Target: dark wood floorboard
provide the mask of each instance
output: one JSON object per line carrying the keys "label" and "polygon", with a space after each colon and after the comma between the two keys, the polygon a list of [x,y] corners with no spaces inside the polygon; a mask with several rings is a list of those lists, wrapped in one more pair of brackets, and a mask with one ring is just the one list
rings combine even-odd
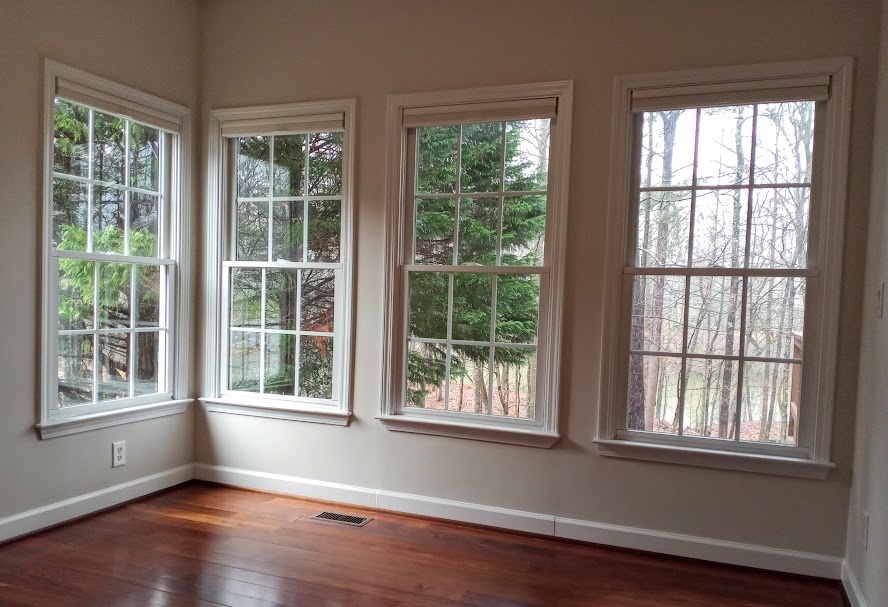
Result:
{"label": "dark wood floorboard", "polygon": [[[843,607],[842,590],[837,582],[762,572],[522,535],[395,514],[193,482],[0,547],[0,605],[14,607],[80,606],[245,607],[407,607]],[[325,507],[375,517],[362,529],[309,520]]]}

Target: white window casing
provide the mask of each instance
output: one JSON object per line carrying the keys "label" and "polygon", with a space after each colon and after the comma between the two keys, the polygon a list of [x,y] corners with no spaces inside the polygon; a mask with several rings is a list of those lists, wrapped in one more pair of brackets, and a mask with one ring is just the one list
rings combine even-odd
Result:
{"label": "white window casing", "polygon": [[[52,60],[45,60],[44,109],[42,340],[41,416],[36,428],[43,439],[183,412],[190,403],[188,380],[189,298],[180,295],[189,291],[190,193],[190,109]],[[126,158],[126,178],[117,185],[100,181],[92,175],[93,157],[86,158],[90,173],[84,176],[54,172],[54,143],[56,100],[76,103],[82,110],[125,120]],[[129,222],[131,198],[140,195],[140,188],[130,182],[130,127],[140,125],[158,129],[160,155],[157,170],[158,186],[146,194],[157,204],[156,255],[141,256],[128,252],[132,227]],[[59,259],[95,263],[92,328],[59,332]],[[60,335],[91,335],[94,354],[90,370],[93,398],[88,402],[60,404],[58,395]],[[53,243],[53,196],[55,180],[80,186],[87,193],[85,201],[86,243],[84,251],[55,250]],[[101,328],[98,324],[99,267],[117,263],[130,267],[130,318],[122,329]],[[116,190],[125,207],[124,254],[93,251],[92,230],[95,190]],[[97,340],[112,333],[126,334],[128,365],[121,386],[129,385],[128,393],[114,399],[103,399],[98,393]],[[158,321],[157,327],[137,328],[135,292],[139,267],[157,267],[159,276]],[[157,389],[140,394],[135,388],[137,337],[145,333],[157,336]]]}
{"label": "white window casing", "polygon": [[[347,426],[351,416],[351,386],[353,326],[353,268],[354,214],[353,173],[356,100],[352,99],[214,110],[210,112],[205,216],[206,226],[206,295],[204,379],[202,403],[211,412]],[[239,198],[236,191],[236,148],[241,138],[266,137],[273,143],[277,136],[342,133],[341,195],[331,197],[341,200],[339,260],[335,262],[285,261],[281,260],[243,261],[237,259],[235,248],[235,215]],[[248,268],[261,271],[264,278],[270,271],[285,270],[299,273],[305,270],[329,270],[335,273],[334,332],[328,336],[333,344],[332,398],[298,397],[298,384],[293,395],[247,392],[229,389],[227,361],[231,331],[229,303],[231,272]],[[307,190],[301,195],[290,198],[303,200],[306,216],[310,197]],[[262,197],[262,203],[274,204],[278,197],[272,193]],[[298,341],[306,332],[299,326],[295,331],[287,331]],[[262,340],[272,333],[266,328],[263,310]],[[305,144],[306,163],[304,169],[308,171],[308,140]],[[265,281],[263,277],[262,297],[265,302]]]}
{"label": "white window casing", "polygon": [[[835,466],[829,461],[837,348],[851,98],[852,60],[843,58],[696,70],[615,78],[606,279],[601,369],[600,416],[596,442],[601,455],[822,479]],[[756,276],[753,268],[672,268],[637,268],[629,259],[637,225],[632,212],[638,185],[635,177],[639,120],[633,119],[642,112],[805,100],[816,103],[816,117],[807,266],[799,270],[760,270],[761,276],[804,276],[807,283],[804,314],[804,359],[795,445],[716,439],[652,432],[630,431],[627,424],[629,339],[633,275]]]}
{"label": "white window casing", "polygon": [[[392,95],[388,100],[386,186],[386,227],[387,231],[384,338],[382,361],[382,405],[378,419],[389,430],[548,448],[558,440],[558,398],[559,386],[572,107],[572,81],[555,82],[431,93]],[[545,247],[542,265],[534,267],[466,264],[418,264],[411,258],[415,235],[414,218],[414,199],[455,198],[454,230],[459,230],[459,198],[471,195],[459,187],[460,160],[456,159],[457,184],[453,194],[414,195],[414,175],[408,174],[418,153],[417,128],[458,125],[456,149],[462,149],[463,127],[479,123],[501,123],[504,146],[508,121],[550,119],[551,137],[548,152],[548,178],[545,193]],[[408,276],[423,272],[450,274],[447,337],[424,340],[441,345],[448,351],[446,376],[450,378],[451,345],[469,347],[476,343],[452,338],[454,278],[462,273],[492,276],[491,335],[477,346],[490,349],[489,364],[495,360],[493,350],[509,346],[494,338],[497,275],[538,275],[540,282],[538,332],[536,346],[535,405],[533,415],[491,415],[494,396],[490,390],[486,415],[461,411],[407,406]],[[500,194],[490,193],[491,200],[499,196],[499,223],[503,223],[504,186],[500,175]],[[492,389],[494,373],[490,368],[485,383]],[[423,338],[415,335],[408,340],[421,345]],[[501,147],[501,163],[505,163],[505,147]]]}

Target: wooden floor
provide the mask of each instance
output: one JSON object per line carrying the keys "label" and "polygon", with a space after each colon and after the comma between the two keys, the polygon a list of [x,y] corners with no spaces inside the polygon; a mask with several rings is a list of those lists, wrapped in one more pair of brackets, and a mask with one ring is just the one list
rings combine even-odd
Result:
{"label": "wooden floor", "polygon": [[[841,607],[843,602],[839,583],[752,571],[495,531],[192,482],[154,496],[0,547],[0,606],[232,606],[381,607],[385,606],[570,607],[696,607]],[[362,529],[308,519],[325,507],[372,515],[375,519]]]}

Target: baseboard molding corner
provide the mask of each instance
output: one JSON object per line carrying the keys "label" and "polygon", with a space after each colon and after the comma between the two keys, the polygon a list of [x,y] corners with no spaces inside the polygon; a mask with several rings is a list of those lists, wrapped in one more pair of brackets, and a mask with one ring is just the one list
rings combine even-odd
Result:
{"label": "baseboard molding corner", "polygon": [[376,490],[355,486],[277,474],[198,463],[194,463],[194,479],[239,487],[302,497],[350,504],[372,508],[376,508]]}
{"label": "baseboard molding corner", "polygon": [[856,577],[846,558],[842,563],[841,572],[841,579],[842,585],[851,607],[868,607]]}
{"label": "baseboard molding corner", "polygon": [[20,513],[0,518],[0,542],[4,542],[109,508],[117,505],[188,481],[193,478],[193,464],[188,464],[129,481],[103,489],[50,504]]}
{"label": "baseboard molding corner", "polygon": [[555,517],[555,536],[592,543],[740,566],[832,579],[840,579],[842,559],[826,555],[789,550],[753,544],[747,544],[639,528],[597,523],[581,520]]}

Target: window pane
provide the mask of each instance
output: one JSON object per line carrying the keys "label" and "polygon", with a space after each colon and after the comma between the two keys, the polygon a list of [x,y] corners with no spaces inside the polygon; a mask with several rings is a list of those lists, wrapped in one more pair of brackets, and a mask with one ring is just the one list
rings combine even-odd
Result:
{"label": "window pane", "polygon": [[237,259],[249,261],[268,261],[268,213],[269,203],[264,201],[252,201],[250,202],[238,202],[237,207],[237,226],[236,241]]}
{"label": "window pane", "polygon": [[160,323],[160,317],[161,267],[138,265],[136,269],[136,286],[137,310],[136,327],[158,327]]}
{"label": "window pane", "polygon": [[634,430],[676,434],[678,423],[677,415],[679,400],[679,386],[681,370],[681,357],[631,355],[629,365],[628,412],[627,429]]}
{"label": "window pane", "polygon": [[762,278],[749,278],[749,289],[747,297],[746,344],[746,356],[751,357],[778,358],[791,358],[798,359],[802,357],[803,343],[804,307],[806,280],[800,277],[788,277],[782,278],[772,277]]}
{"label": "window pane", "polygon": [[333,382],[333,338],[320,336],[300,336],[299,370],[299,395],[305,397],[323,399],[331,399]]}
{"label": "window pane", "polygon": [[749,183],[752,134],[754,106],[731,106],[725,107],[701,108],[700,115],[697,180],[697,185],[736,185]]}
{"label": "window pane", "polygon": [[252,332],[230,331],[231,336],[229,358],[229,388],[232,390],[254,392],[259,392],[260,387],[259,381],[261,358],[260,354],[261,346],[261,334]]}
{"label": "window pane", "polygon": [[744,367],[742,410],[741,440],[755,442],[774,442],[782,444],[797,444],[799,406],[801,390],[801,365],[788,363],[745,362]]}
{"label": "window pane", "polygon": [[689,307],[688,352],[695,354],[710,354],[730,356],[739,356],[739,350],[743,277],[706,277],[696,276],[691,278]]}
{"label": "window pane", "polygon": [[308,209],[308,254],[307,261],[314,262],[326,262],[337,263],[340,259],[341,229],[341,202],[337,200],[330,201],[310,201]]}
{"label": "window pane", "polygon": [[298,262],[303,260],[304,224],[303,201],[276,201],[272,203],[274,211],[272,241],[272,260],[279,261],[294,261]]}
{"label": "window pane", "polygon": [[130,122],[130,186],[155,191],[159,191],[159,164],[161,137],[159,130],[133,122]]}
{"label": "window pane", "polygon": [[294,135],[278,136],[274,137],[274,196],[300,196],[304,194],[305,166],[304,144],[305,135],[296,134]]}
{"label": "window pane", "polygon": [[237,189],[239,197],[264,197],[270,194],[269,174],[270,160],[270,136],[238,138],[237,179],[238,185]]}
{"label": "window pane", "polygon": [[545,119],[506,122],[505,191],[545,191],[547,187],[549,144],[550,140],[550,119]]}
{"label": "window pane", "polygon": [[497,275],[497,293],[495,338],[497,342],[535,344],[537,340],[540,290],[540,277],[536,275]]}
{"label": "window pane", "polygon": [[759,105],[756,138],[756,160],[755,179],[756,183],[811,183],[813,157],[815,114],[815,101],[797,101],[791,102]]}
{"label": "window pane", "polygon": [[99,263],[99,329],[116,328],[129,328],[131,316],[131,282],[133,265],[118,263]]}
{"label": "window pane", "polygon": [[749,190],[704,190],[697,192],[696,203],[692,262],[694,267],[713,267],[739,268],[745,266],[745,251]]}
{"label": "window pane", "polygon": [[416,129],[418,146],[417,169],[416,192],[432,194],[454,192],[456,188],[456,163],[459,126],[435,126]]}
{"label": "window pane", "polygon": [[250,268],[232,268],[231,273],[231,327],[261,327],[261,304],[262,270]]}
{"label": "window pane", "polygon": [[532,266],[542,265],[544,256],[544,245],[546,214],[546,196],[526,196],[524,197],[505,197],[503,203],[502,240],[501,244],[502,248],[500,265],[509,265]]}
{"label": "window pane", "polygon": [[444,392],[446,368],[446,346],[442,344],[434,344],[414,342],[408,342],[407,378],[407,407],[413,407],[435,409],[444,409],[445,403]]}
{"label": "window pane", "polygon": [[265,328],[288,330],[294,330],[299,329],[296,322],[298,271],[287,269],[266,269],[266,295]]}
{"label": "window pane", "polygon": [[335,274],[333,270],[302,270],[301,331],[334,332],[335,293]]}
{"label": "window pane", "polygon": [[452,346],[449,392],[449,410],[473,413],[486,414],[488,405],[490,348],[486,346]]}
{"label": "window pane", "polygon": [[290,334],[280,334],[266,333],[265,338],[265,366],[264,393],[294,396],[295,392],[296,344],[298,336]]}
{"label": "window pane", "polygon": [[497,192],[500,188],[500,177],[502,158],[502,145],[503,123],[496,122],[491,123],[467,124],[462,126],[462,144],[460,192]]}
{"label": "window pane", "polygon": [[490,341],[491,327],[492,286],[493,276],[489,274],[461,274],[454,274],[453,301],[452,334],[453,340]]}
{"label": "window pane", "polygon": [[491,265],[496,265],[496,248],[499,213],[498,202],[497,198],[461,198],[460,202],[459,215],[458,264]]}
{"label": "window pane", "polygon": [[93,170],[93,178],[99,181],[109,182],[124,185],[126,140],[124,136],[126,120],[94,110]]}
{"label": "window pane", "polygon": [[683,433],[690,436],[702,436],[732,439],[736,436],[735,417],[737,398],[738,363],[734,360],[719,360],[687,358],[687,380],[684,410]]}
{"label": "window pane", "polygon": [[416,199],[415,237],[415,263],[422,264],[448,265],[453,263],[453,249],[455,210],[455,204],[453,199]]}
{"label": "window pane", "polygon": [[443,339],[447,339],[448,299],[449,280],[447,274],[437,273],[416,272],[409,275],[409,335],[413,337]]}
{"label": "window pane", "polygon": [[689,191],[659,191],[655,192],[643,192],[641,196],[638,221],[638,240],[636,244],[636,264],[640,267],[665,267],[686,266],[688,262],[690,203],[691,195]]}
{"label": "window pane", "polygon": [[94,300],[95,263],[91,261],[86,261],[74,259],[59,259],[58,308],[58,322],[60,330],[82,330],[95,328],[93,304]]}
{"label": "window pane", "polygon": [[55,172],[81,177],[88,177],[89,163],[89,109],[57,98],[55,102],[54,125],[54,142],[53,167]]}
{"label": "window pane", "polygon": [[129,255],[152,257],[158,255],[158,219],[159,197],[151,195],[131,192],[130,215],[131,229],[129,247]]}
{"label": "window pane", "polygon": [[57,178],[53,182],[53,246],[60,250],[86,252],[87,246],[88,186],[83,183]]}
{"label": "window pane", "polygon": [[159,393],[159,373],[161,345],[164,341],[160,332],[142,332],[135,334],[136,342],[136,376],[134,380],[134,396]]}
{"label": "window pane", "polygon": [[750,267],[758,268],[801,269],[807,267],[807,258],[810,204],[810,188],[779,189],[755,190],[753,204],[753,220],[751,238]]}
{"label": "window pane", "polygon": [[658,187],[688,185],[692,182],[693,172],[696,120],[696,109],[645,112],[642,119],[643,125],[640,171],[640,183],[642,187]]}
{"label": "window pane", "polygon": [[94,186],[93,241],[93,251],[98,252],[124,253],[125,205],[125,194],[123,190],[108,187]]}
{"label": "window pane", "polygon": [[536,349],[502,348],[495,348],[495,357],[493,399],[493,415],[498,415],[530,419],[534,418],[536,377]]}
{"label": "window pane", "polygon": [[130,333],[100,334],[99,339],[98,400],[102,401],[122,399],[130,396],[129,387]]}
{"label": "window pane", "polygon": [[332,132],[330,133],[312,133],[309,137],[309,149],[308,194],[314,196],[321,196],[326,195],[337,196],[342,194],[342,154],[343,132]]}
{"label": "window pane", "polygon": [[58,350],[58,402],[61,407],[90,403],[93,399],[93,335],[77,335],[73,336],[60,336]]}
{"label": "window pane", "polygon": [[630,350],[655,351],[681,353],[684,327],[684,307],[686,282],[685,277],[657,275],[655,276],[638,276],[634,277],[632,320],[630,343]]}

